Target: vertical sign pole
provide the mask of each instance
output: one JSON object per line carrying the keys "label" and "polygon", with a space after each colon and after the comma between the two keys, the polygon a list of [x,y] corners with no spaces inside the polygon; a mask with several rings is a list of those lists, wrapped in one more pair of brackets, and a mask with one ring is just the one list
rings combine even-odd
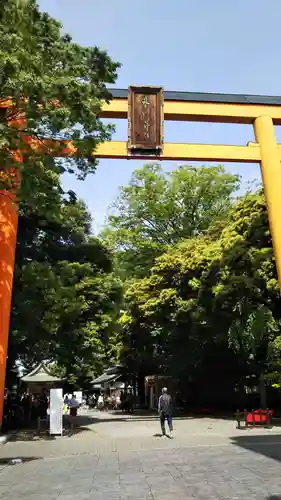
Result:
{"label": "vertical sign pole", "polygon": [[279,151],[275,136],[274,125],[271,117],[267,116],[259,116],[254,123],[255,137],[260,146],[261,162],[261,170],[268,213],[269,222],[274,252],[279,284],[281,289],[281,168]]}

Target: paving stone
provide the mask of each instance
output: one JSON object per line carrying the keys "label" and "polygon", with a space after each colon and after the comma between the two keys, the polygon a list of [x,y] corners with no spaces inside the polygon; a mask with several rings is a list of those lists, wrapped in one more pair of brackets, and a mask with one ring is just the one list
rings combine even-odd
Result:
{"label": "paving stone", "polygon": [[13,466],[5,465],[0,467],[0,499],[11,500],[92,500],[189,500],[193,499],[204,500],[281,500],[281,480],[280,473],[281,451],[281,437],[276,429],[272,432],[255,429],[253,433],[243,434],[236,431],[233,422],[217,421],[210,419],[191,420],[181,419],[176,422],[177,438],[173,440],[159,439],[153,437],[158,427],[158,421],[154,419],[141,421],[130,417],[126,422],[117,417],[114,422],[110,416],[104,414],[94,418],[100,418],[99,424],[90,424],[89,428],[92,432],[83,432],[71,439],[61,439],[48,442],[34,442],[30,443],[10,442],[0,448],[0,457],[4,463],[9,458],[23,457],[25,462]]}

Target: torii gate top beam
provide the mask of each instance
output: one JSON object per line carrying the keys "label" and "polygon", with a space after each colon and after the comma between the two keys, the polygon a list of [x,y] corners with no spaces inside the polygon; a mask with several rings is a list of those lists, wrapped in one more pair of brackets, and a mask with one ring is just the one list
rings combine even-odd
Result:
{"label": "torii gate top beam", "polygon": [[[260,105],[268,105],[281,106],[281,96],[248,95],[240,94],[205,93],[195,92],[171,91],[164,91],[164,99],[168,101],[197,102],[208,102],[229,104]],[[114,99],[128,99],[128,89],[118,89],[112,88],[108,90]]]}
{"label": "torii gate top beam", "polygon": [[[270,116],[276,125],[281,125],[281,96],[275,96],[244,95],[228,94],[198,93],[168,91],[164,91],[164,120],[180,121],[216,122],[227,123],[253,124],[256,118],[263,115]],[[109,89],[113,99],[110,103],[103,106],[102,116],[108,118],[126,119],[128,116],[128,89]]]}

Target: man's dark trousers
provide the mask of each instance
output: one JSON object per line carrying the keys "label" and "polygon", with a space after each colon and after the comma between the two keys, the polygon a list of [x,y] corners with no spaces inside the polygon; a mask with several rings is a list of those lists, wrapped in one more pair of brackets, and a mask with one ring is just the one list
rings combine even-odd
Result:
{"label": "man's dark trousers", "polygon": [[160,413],[160,421],[162,433],[164,436],[166,433],[165,426],[165,422],[167,419],[168,426],[171,433],[173,430],[172,418],[171,414],[168,414],[162,411]]}

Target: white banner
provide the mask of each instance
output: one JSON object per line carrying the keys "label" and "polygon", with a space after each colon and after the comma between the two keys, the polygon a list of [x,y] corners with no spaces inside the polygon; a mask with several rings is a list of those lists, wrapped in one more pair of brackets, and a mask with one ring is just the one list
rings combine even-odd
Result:
{"label": "white banner", "polygon": [[63,389],[51,389],[50,392],[50,434],[55,435],[62,435],[63,431]]}

